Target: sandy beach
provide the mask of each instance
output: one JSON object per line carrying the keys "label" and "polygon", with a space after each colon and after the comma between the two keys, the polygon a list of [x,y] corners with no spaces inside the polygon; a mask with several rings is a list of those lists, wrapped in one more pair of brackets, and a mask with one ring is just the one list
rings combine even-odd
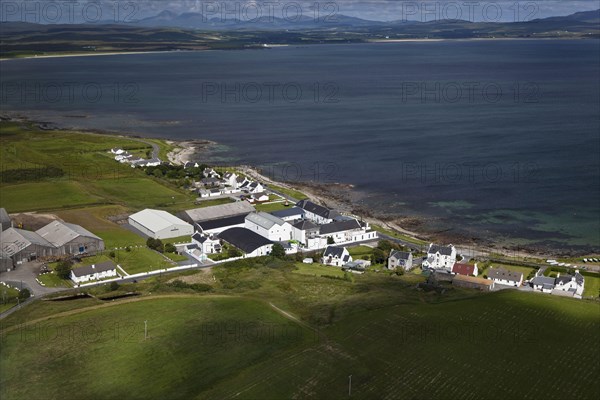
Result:
{"label": "sandy beach", "polygon": [[148,54],[163,53],[168,53],[172,51],[131,51],[129,52],[102,52],[92,53],[70,54],[61,54],[39,55],[28,56],[16,58],[0,58],[0,61],[20,60],[27,59],[36,59],[59,58],[82,57],[109,56],[126,55]]}

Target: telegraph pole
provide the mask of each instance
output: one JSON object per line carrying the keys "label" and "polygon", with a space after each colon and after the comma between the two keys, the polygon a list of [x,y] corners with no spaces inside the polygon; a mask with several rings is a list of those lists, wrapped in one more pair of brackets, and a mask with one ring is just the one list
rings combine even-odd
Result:
{"label": "telegraph pole", "polygon": [[147,320],[144,321],[145,327],[145,331],[144,338],[146,341],[147,337]]}

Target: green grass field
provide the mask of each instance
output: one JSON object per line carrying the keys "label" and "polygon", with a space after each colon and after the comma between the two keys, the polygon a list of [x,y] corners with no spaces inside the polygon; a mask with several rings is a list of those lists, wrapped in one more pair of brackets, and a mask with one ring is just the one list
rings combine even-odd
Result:
{"label": "green grass field", "polygon": [[89,194],[79,182],[63,180],[59,180],[55,182],[47,182],[25,183],[1,187],[2,195],[0,198],[0,206],[12,212],[53,210],[68,207],[73,207],[101,203],[105,201],[100,197]]}
{"label": "green grass field", "polygon": [[17,289],[3,285],[0,285],[0,313],[1,313],[9,309],[18,304],[17,298],[19,293]]}
{"label": "green grass field", "polygon": [[[148,207],[158,207],[169,210],[174,209],[190,208],[194,206],[195,196],[188,191],[174,187],[169,183],[148,177],[143,171],[115,161],[109,151],[113,147],[121,147],[136,153],[144,153],[152,147],[138,140],[115,136],[67,131],[48,131],[39,129],[33,124],[18,123],[2,121],[0,127],[2,146],[0,152],[3,168],[2,173],[0,206],[11,212],[34,211],[51,211],[90,205],[120,205],[136,211]],[[160,145],[161,154],[173,148],[161,140],[153,139],[149,140]],[[57,174],[48,174],[52,169]]]}
{"label": "green grass field", "polygon": [[99,207],[89,207],[77,209],[60,211],[56,213],[59,217],[68,222],[80,225],[93,232],[105,241],[105,248],[109,250],[115,248],[119,248],[129,246],[144,245],[146,241],[140,236],[107,219],[111,216],[128,214],[128,210],[121,206],[101,206]]}
{"label": "green grass field", "polygon": [[277,211],[288,208],[292,207],[293,205],[289,203],[288,206],[285,206],[284,202],[275,202],[277,203],[261,204],[256,204],[255,207],[257,211],[270,212]]}
{"label": "green grass field", "polygon": [[129,252],[122,250],[118,251],[116,255],[116,262],[129,274],[133,274],[172,267],[173,265],[167,261],[158,253],[145,247],[141,247],[137,248],[132,248]]}
{"label": "green grass field", "polygon": [[44,284],[45,287],[58,287],[65,288],[72,287],[73,283],[69,280],[64,280],[54,273],[47,273],[40,275],[38,275],[37,279]]}
{"label": "green grass field", "polygon": [[[520,272],[523,274],[523,280],[526,280],[531,273],[535,273],[536,270],[534,268],[522,266],[518,266],[506,264],[492,263],[492,267],[497,268],[501,268],[509,271]],[[488,268],[483,268],[479,267],[479,276],[487,275]]]}
{"label": "green grass field", "polygon": [[600,297],[600,276],[592,276],[586,275],[584,278],[584,288],[583,297],[589,297],[597,299]]}
{"label": "green grass field", "polygon": [[[108,302],[92,299],[63,302],[35,302],[3,320],[0,362],[0,395],[3,399],[24,398],[107,398],[216,399],[347,398],[348,376],[352,374],[352,399],[519,399],[596,399],[600,393],[598,381],[600,349],[598,338],[600,303],[510,291],[483,294],[477,291],[450,289],[444,294],[416,290],[415,283],[425,279],[418,275],[369,274],[353,276],[353,281],[316,276],[333,268],[267,259],[246,259],[215,267],[211,271],[182,273],[175,279],[208,283],[213,289],[211,294],[197,294],[191,289],[174,289],[169,283],[173,276],[156,277],[136,284],[125,284],[118,290],[140,292],[140,297]],[[77,335],[86,326],[86,339],[75,342],[53,336],[51,341],[27,332],[30,327],[51,326],[42,332],[56,332],[55,327],[73,327]],[[268,341],[242,339],[243,331],[264,324],[286,324],[286,337],[271,333]],[[148,320],[150,338],[143,340],[143,320]],[[96,294],[106,293],[106,287],[91,289]],[[79,388],[73,396],[72,384]]]}
{"label": "green grass field", "polygon": [[[96,399],[122,398],[127,399],[176,399],[191,398],[229,378],[234,374],[253,365],[265,362],[274,354],[291,356],[309,341],[310,335],[307,329],[283,317],[266,304],[258,301],[223,298],[196,298],[149,300],[100,309],[55,320],[46,325],[65,327],[64,335],[57,335],[50,340],[8,333],[4,337],[2,353],[0,357],[1,385],[0,394],[3,400],[28,398],[37,399],[63,398]],[[148,340],[144,339],[144,320],[148,320]],[[73,328],[72,336],[68,336],[68,328]]]}
{"label": "green grass field", "polygon": [[330,276],[343,278],[346,273],[339,268],[315,263],[311,264],[305,264],[300,262],[295,264],[297,268],[293,273],[315,276]]}

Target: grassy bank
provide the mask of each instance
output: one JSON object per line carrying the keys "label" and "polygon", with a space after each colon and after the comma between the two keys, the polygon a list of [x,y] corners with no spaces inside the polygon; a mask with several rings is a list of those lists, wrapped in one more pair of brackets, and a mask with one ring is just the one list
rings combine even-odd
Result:
{"label": "grassy bank", "polygon": [[[360,399],[383,398],[469,398],[504,399],[508,398],[595,399],[600,393],[595,377],[599,372],[598,319],[600,303],[510,291],[483,294],[476,291],[449,289],[443,294],[417,290],[414,285],[425,278],[415,274],[400,276],[384,274],[353,275],[352,280],[344,280],[337,268],[267,259],[241,261],[213,267],[212,271],[182,273],[177,277],[158,277],[136,284],[123,285],[118,291],[138,291],[138,297],[107,302],[91,299],[62,302],[36,302],[3,320],[3,349],[0,359],[1,398],[73,398],[72,385],[64,385],[65,379],[77,386],[76,398],[109,398],[123,396],[128,398],[213,399],[345,398],[348,392],[348,375],[352,375],[352,397]],[[61,337],[46,341],[26,332],[33,326],[89,327],[87,339],[67,342]],[[257,328],[271,326],[269,336],[259,336]],[[101,286],[90,291],[99,296],[110,289]],[[144,321],[148,321],[148,339],[144,340]],[[175,278],[189,284],[173,285]],[[191,283],[202,283],[195,290]]]}

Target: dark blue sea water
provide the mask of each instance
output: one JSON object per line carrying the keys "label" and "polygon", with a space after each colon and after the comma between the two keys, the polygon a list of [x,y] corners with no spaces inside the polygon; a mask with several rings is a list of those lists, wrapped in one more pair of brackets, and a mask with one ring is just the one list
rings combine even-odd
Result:
{"label": "dark blue sea water", "polygon": [[366,205],[393,215],[431,217],[423,228],[433,231],[450,229],[461,234],[499,238],[514,244],[542,244],[561,247],[600,247],[600,43],[595,40],[510,40],[502,41],[455,41],[286,47],[257,51],[223,51],[2,61],[2,109],[22,111],[33,117],[76,127],[115,130],[169,138],[204,138],[220,142],[222,151],[211,155],[213,162],[256,164],[272,175],[293,180],[352,183],[356,186],[355,198]]}

